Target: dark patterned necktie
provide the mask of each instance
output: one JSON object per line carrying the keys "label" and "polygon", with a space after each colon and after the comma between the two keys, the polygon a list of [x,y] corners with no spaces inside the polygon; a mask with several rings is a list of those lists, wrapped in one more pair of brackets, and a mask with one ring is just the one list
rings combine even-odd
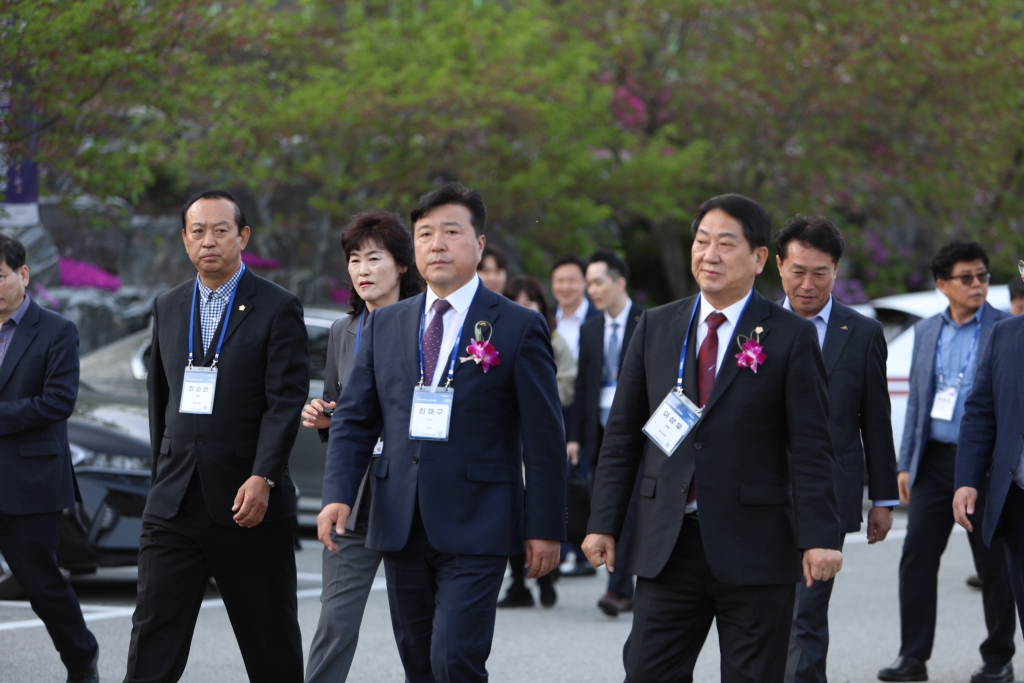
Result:
{"label": "dark patterned necktie", "polygon": [[423,342],[424,384],[432,387],[434,374],[438,361],[444,333],[444,326],[443,315],[452,308],[451,304],[443,299],[436,299],[432,306],[434,314],[424,333]]}
{"label": "dark patterned necktie", "polygon": [[[698,379],[699,407],[704,408],[710,395],[715,379],[719,343],[717,330],[727,319],[725,315],[717,311],[710,314],[706,320],[708,332],[698,352]],[[694,477],[691,483],[687,496],[687,503],[693,502],[696,498],[696,485]]]}

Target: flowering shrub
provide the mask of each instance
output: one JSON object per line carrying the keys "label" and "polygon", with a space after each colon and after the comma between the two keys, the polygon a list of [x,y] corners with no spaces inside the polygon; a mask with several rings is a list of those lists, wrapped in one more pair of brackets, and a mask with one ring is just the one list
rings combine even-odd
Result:
{"label": "flowering shrub", "polygon": [[348,288],[342,287],[336,287],[331,290],[331,298],[334,303],[341,305],[347,305],[349,302],[349,292]]}
{"label": "flowering shrub", "polygon": [[61,286],[74,288],[89,287],[112,291],[118,291],[122,285],[119,278],[107,272],[94,264],[75,260],[62,258],[59,262],[60,280]]}
{"label": "flowering shrub", "polygon": [[242,261],[247,267],[265,269],[276,269],[280,268],[280,264],[277,259],[266,257],[262,257],[257,254],[243,250],[241,257]]}

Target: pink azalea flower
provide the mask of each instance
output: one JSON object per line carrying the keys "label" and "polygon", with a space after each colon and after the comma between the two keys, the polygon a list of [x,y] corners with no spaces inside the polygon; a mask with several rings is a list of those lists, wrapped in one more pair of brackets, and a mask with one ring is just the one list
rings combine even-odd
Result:
{"label": "pink azalea flower", "polygon": [[490,367],[500,365],[499,352],[488,342],[479,340],[475,340],[470,342],[466,349],[469,356],[460,358],[462,362],[473,360],[478,364],[482,364],[485,374]]}
{"label": "pink azalea flower", "polygon": [[761,345],[753,340],[749,340],[742,345],[742,352],[736,355],[738,368],[749,368],[756,374],[758,366],[764,363],[767,357]]}

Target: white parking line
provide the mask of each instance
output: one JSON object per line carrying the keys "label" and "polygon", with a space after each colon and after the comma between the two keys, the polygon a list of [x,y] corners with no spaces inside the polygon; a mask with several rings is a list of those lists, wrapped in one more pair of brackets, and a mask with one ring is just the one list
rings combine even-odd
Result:
{"label": "white parking line", "polygon": [[[82,604],[81,608],[86,622],[126,617],[131,617],[135,610],[134,606],[124,607]],[[18,621],[0,622],[0,631],[10,631],[41,627],[45,626],[40,619],[27,619]],[[296,593],[298,599],[320,598],[322,589],[318,588],[299,589]],[[26,601],[0,601],[0,608],[16,608],[31,609],[31,605]],[[205,599],[199,608],[203,610],[224,607],[223,599]],[[321,575],[313,573],[297,573],[297,579],[309,582],[321,582]],[[386,581],[382,576],[374,579],[371,591],[380,591],[386,589]]]}

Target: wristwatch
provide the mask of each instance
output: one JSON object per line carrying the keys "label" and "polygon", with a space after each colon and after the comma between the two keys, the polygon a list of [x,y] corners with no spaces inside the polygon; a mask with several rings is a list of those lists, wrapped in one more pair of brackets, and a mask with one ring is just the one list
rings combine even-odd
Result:
{"label": "wristwatch", "polygon": [[275,487],[275,482],[270,479],[267,477],[263,477],[264,480],[271,489]]}

